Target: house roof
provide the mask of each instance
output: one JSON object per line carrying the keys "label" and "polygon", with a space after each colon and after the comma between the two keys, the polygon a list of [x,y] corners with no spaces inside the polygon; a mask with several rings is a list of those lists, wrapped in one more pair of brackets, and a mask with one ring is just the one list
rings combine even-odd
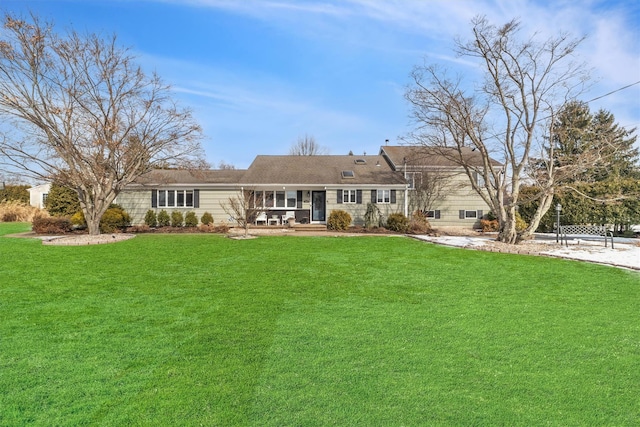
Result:
{"label": "house roof", "polygon": [[231,169],[219,170],[198,170],[155,169],[135,179],[135,183],[141,185],[166,184],[238,184],[243,174],[246,173],[246,170],[235,170]]}
{"label": "house roof", "polygon": [[[333,155],[307,156],[275,156],[261,155],[256,157],[254,161],[241,179],[241,183],[245,185],[353,185],[400,185],[404,186],[406,182],[401,174],[393,171],[383,157],[379,155],[359,156],[346,155],[342,156]],[[343,171],[353,171],[353,177],[344,176]]]}
{"label": "house roof", "polygon": [[[380,155],[385,155],[392,164],[392,167],[398,170],[404,165],[405,158],[408,166],[439,167],[458,167],[460,155],[471,166],[483,166],[482,156],[479,151],[476,151],[469,147],[462,147],[459,154],[457,148],[434,147],[422,146],[381,146]],[[492,166],[502,166],[501,162],[491,159]]]}

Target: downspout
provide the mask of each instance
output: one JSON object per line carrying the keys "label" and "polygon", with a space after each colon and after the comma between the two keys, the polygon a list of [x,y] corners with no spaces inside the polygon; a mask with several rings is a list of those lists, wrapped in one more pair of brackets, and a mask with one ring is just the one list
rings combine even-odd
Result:
{"label": "downspout", "polygon": [[407,167],[406,156],[403,160],[404,174],[405,184],[404,205],[404,216],[408,218],[408,190],[407,173],[406,171]]}

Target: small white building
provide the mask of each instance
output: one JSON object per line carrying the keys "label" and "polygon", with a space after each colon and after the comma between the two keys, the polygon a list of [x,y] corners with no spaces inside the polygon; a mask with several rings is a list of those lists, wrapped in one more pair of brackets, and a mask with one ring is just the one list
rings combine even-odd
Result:
{"label": "small white building", "polygon": [[30,194],[30,205],[42,209],[44,209],[45,202],[47,198],[50,191],[51,185],[50,183],[46,183],[29,188],[28,190]]}

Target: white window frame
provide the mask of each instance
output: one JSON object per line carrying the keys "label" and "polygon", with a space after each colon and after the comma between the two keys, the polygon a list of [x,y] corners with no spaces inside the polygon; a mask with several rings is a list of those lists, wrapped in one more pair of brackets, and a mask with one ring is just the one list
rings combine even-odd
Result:
{"label": "white window frame", "polygon": [[[190,190],[157,190],[157,208],[194,208],[194,189]],[[177,203],[180,199],[181,203]]]}
{"label": "white window frame", "polygon": [[347,190],[342,190],[342,199],[343,203],[348,204],[355,204],[357,201],[357,190],[353,189],[349,189]]}
{"label": "white window frame", "polygon": [[475,220],[479,217],[477,215],[478,211],[476,210],[465,210],[465,219],[471,219]]}
{"label": "white window frame", "polygon": [[420,172],[407,172],[406,175],[406,179],[408,184],[408,188],[411,190],[415,190],[417,188],[416,183],[416,182],[421,183],[422,173]]}
{"label": "white window frame", "polygon": [[390,204],[391,202],[391,190],[387,189],[378,189],[377,192],[376,203],[379,204]]}
{"label": "white window frame", "polygon": [[261,208],[271,209],[275,208],[279,209],[284,208],[297,208],[297,190],[287,190],[265,191],[257,190],[254,194],[253,203],[254,207]]}

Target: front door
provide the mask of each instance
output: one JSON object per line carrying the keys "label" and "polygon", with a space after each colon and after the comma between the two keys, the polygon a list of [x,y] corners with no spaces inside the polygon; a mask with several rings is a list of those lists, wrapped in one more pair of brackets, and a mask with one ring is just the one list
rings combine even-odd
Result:
{"label": "front door", "polygon": [[311,191],[312,204],[311,208],[312,212],[311,222],[326,222],[326,191]]}

